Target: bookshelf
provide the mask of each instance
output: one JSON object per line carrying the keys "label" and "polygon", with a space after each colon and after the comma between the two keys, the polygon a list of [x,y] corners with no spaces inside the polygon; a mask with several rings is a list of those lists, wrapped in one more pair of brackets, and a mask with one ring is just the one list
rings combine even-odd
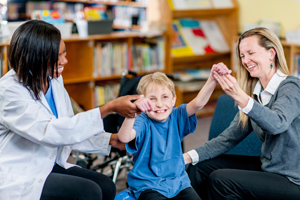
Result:
{"label": "bookshelf", "polygon": [[[115,5],[141,7],[147,10],[147,20],[151,23],[157,23],[166,25],[167,31],[157,38],[146,38],[140,37],[138,33],[132,32],[115,32],[105,35],[92,35],[85,38],[81,38],[77,35],[73,35],[69,38],[64,39],[67,49],[67,55],[68,63],[65,68],[63,75],[65,86],[70,96],[80,105],[86,110],[94,108],[96,104],[95,99],[95,88],[120,82],[121,73],[116,73],[109,75],[95,75],[95,50],[98,44],[119,43],[127,45],[128,52],[132,51],[134,45],[139,44],[152,44],[157,45],[159,41],[163,40],[163,53],[161,63],[156,69],[152,68],[145,70],[139,70],[138,75],[142,75],[159,70],[173,75],[173,70],[184,69],[188,66],[197,69],[201,68],[209,70],[214,63],[223,62],[234,69],[234,58],[233,54],[234,50],[234,40],[238,34],[238,8],[236,0],[232,0],[233,4],[233,8],[218,8],[190,10],[172,10],[166,0],[149,0],[147,5],[127,0],[117,2],[113,3],[105,1],[95,0],[65,0],[65,2],[98,3],[109,5]],[[182,18],[190,18],[202,20],[215,20],[220,28],[227,42],[231,46],[231,51],[219,53],[210,53],[202,55],[195,55],[179,57],[174,57],[171,53],[172,23],[173,19],[180,19]],[[295,64],[296,55],[300,54],[300,45],[290,44],[285,41],[282,41],[288,65],[292,72],[298,71],[299,66]],[[188,102],[194,98],[201,88],[201,86],[194,89],[188,86],[186,88],[180,87],[176,88],[177,97],[176,106]],[[0,42],[1,70],[3,75],[8,71],[7,58],[7,52],[9,44],[9,40],[3,39]],[[200,116],[211,115],[214,111],[214,102],[223,92],[220,87],[217,87],[212,96],[208,108],[202,110],[205,111],[196,115]],[[133,55],[128,53],[128,57],[132,58],[130,66],[134,67]]]}
{"label": "bookshelf", "polygon": [[16,21],[30,19],[33,10],[59,10],[66,15],[65,16],[66,21],[74,21],[76,14],[75,15],[76,10],[96,5],[101,5],[105,7],[109,18],[113,18],[116,19],[113,24],[113,28],[117,30],[138,30],[141,28],[142,24],[146,22],[146,18],[147,2],[150,0],[123,0],[119,1],[97,0],[59,0],[43,1],[21,0],[17,0],[8,2],[8,21]]}
{"label": "bookshelf", "polygon": [[[161,19],[152,19],[149,17],[151,21],[158,21],[158,20],[167,25],[167,30],[165,36],[166,52],[166,72],[172,74],[174,70],[179,70],[187,68],[202,69],[210,69],[214,63],[222,62],[231,67],[231,40],[238,35],[238,5],[236,0],[232,0],[233,7],[227,8],[215,8],[213,4],[211,8],[181,10],[174,10],[169,3],[171,0],[159,0],[159,10],[155,11],[155,8],[147,8],[151,12],[157,12],[160,14],[153,14],[154,16],[159,15]],[[207,53],[200,55],[190,55],[177,57],[171,54],[173,30],[173,20],[187,19],[185,18],[199,20],[214,20],[219,27],[229,47],[228,51],[222,52]],[[179,87],[176,88],[177,97],[176,106],[190,101],[198,94],[199,88],[192,90],[187,83],[187,88]],[[215,101],[223,92],[219,86],[218,86],[210,99],[210,102],[208,106],[213,106]],[[197,116],[213,115],[214,108],[207,108],[197,114]]]}
{"label": "bookshelf", "polygon": [[[106,44],[115,43],[122,43],[127,45],[128,51],[130,51],[135,44],[148,43],[149,38],[141,38],[138,33],[124,32],[118,32],[106,35],[94,35],[82,38],[75,34],[69,38],[63,39],[66,45],[68,62],[63,73],[63,76],[65,87],[71,97],[85,110],[89,110],[98,106],[95,101],[95,89],[98,86],[104,86],[110,84],[115,84],[120,82],[121,74],[125,69],[124,67],[121,72],[105,76],[95,75],[94,70],[94,55],[95,44],[100,43]],[[1,41],[0,46],[0,52],[2,56],[3,70],[4,74],[8,71],[7,58],[7,50],[9,46],[9,39]],[[165,68],[164,60],[162,60],[157,69],[153,69],[142,70],[138,72],[138,75],[142,75],[159,70],[164,72]],[[124,55],[129,59],[133,59],[132,53]],[[151,42],[154,43],[156,39],[161,40],[160,36],[157,38],[151,38]]]}
{"label": "bookshelf", "polygon": [[0,42],[0,77],[1,77],[6,73],[7,73],[8,70],[7,53],[9,43],[10,42],[5,39],[1,39]]}
{"label": "bookshelf", "polygon": [[[67,56],[68,62],[63,73],[65,87],[71,97],[85,110],[91,109],[98,105],[97,92],[102,87],[115,84],[120,82],[122,72],[129,69],[138,72],[138,75],[142,75],[156,71],[165,71],[166,63],[164,56],[165,48],[163,36],[158,36],[150,38],[145,38],[135,31],[141,28],[140,24],[134,24],[125,26],[121,25],[113,25],[113,29],[124,29],[130,31],[119,31],[104,35],[91,35],[85,38],[81,38],[75,34],[68,38],[64,38],[67,50]],[[83,7],[94,5],[103,5],[113,9],[117,7],[122,8],[132,8],[141,11],[141,17],[144,21],[148,5],[146,4],[147,0],[125,0],[121,1],[87,0],[62,0],[60,1],[51,1],[42,3],[25,1],[22,6],[29,3],[26,7],[34,7],[42,9],[53,9],[54,4],[61,2],[65,3],[71,7],[78,3]],[[5,63],[4,72],[6,73],[8,69],[6,56],[9,40],[0,46],[0,53],[3,53],[3,63]],[[30,13],[23,13],[24,18],[29,18]],[[136,58],[139,54],[141,59]]]}
{"label": "bookshelf", "polygon": [[287,63],[288,66],[292,75],[296,76],[300,78],[300,63],[299,59],[300,51],[300,44],[293,44],[289,43],[284,40],[281,40],[281,43],[283,47]]}
{"label": "bookshelf", "polygon": [[[71,35],[73,36],[64,40],[67,50],[67,55],[68,63],[65,68],[63,75],[65,86],[70,96],[80,105],[86,110],[91,109],[98,105],[95,99],[97,95],[96,87],[119,83],[123,70],[134,70],[134,62],[135,56],[131,53],[135,45],[140,44],[145,44],[146,52],[148,52],[147,45],[149,43],[148,38],[141,38],[138,33],[124,32],[115,32],[115,33],[104,35],[97,35],[89,36],[86,38],[80,38],[76,35]],[[125,55],[127,64],[123,63],[118,70],[111,70],[109,75],[102,72],[95,73],[95,66],[97,62],[100,62],[101,67],[105,66],[104,62],[97,61],[102,56],[101,60],[107,59],[109,57],[116,61],[121,60]],[[142,59],[142,63],[137,71],[140,76],[157,70],[161,71],[165,70],[164,65],[165,67],[164,59],[160,60],[158,65],[146,68],[146,61]],[[118,44],[127,49],[125,53],[112,56],[118,47],[112,44]],[[97,50],[97,45],[102,45],[102,52],[95,53]],[[104,52],[104,46],[110,46],[111,50]],[[116,63],[109,63],[109,69],[113,69]],[[158,41],[161,42],[162,38],[158,37],[159,38],[152,38],[152,40]],[[159,49],[160,53],[164,53],[162,49]]]}
{"label": "bookshelf", "polygon": [[[147,5],[138,1],[126,0],[114,2],[99,0],[63,0],[58,2],[80,3],[89,4],[101,4],[109,6],[117,6],[141,8],[146,10],[146,14],[147,22],[151,24],[160,24],[167,27],[166,31],[162,36],[164,44],[163,66],[158,68],[159,70],[173,75],[173,70],[184,69],[188,66],[192,68],[211,68],[212,65],[219,62],[223,62],[229,66],[231,52],[212,53],[201,55],[195,55],[180,57],[174,57],[171,53],[171,41],[173,32],[172,25],[174,19],[191,18],[199,20],[215,20],[222,32],[228,44],[234,36],[238,35],[238,8],[236,0],[232,0],[234,6],[230,8],[216,8],[204,9],[182,10],[172,10],[168,3],[168,0],[149,0]],[[108,35],[99,35],[89,36],[83,39],[73,35],[69,38],[65,39],[68,55],[67,57],[69,62],[63,73],[65,86],[70,95],[78,104],[83,106],[85,110],[95,107],[95,87],[118,82],[121,76],[120,74],[114,74],[103,76],[95,76],[95,48],[98,43],[122,43],[127,45],[129,52],[131,52],[135,44],[140,43],[150,43],[144,38],[140,38],[137,33],[116,32]],[[200,89],[192,90],[189,88],[176,88],[177,96],[176,106],[188,102],[196,96]],[[213,94],[211,98],[212,101],[217,99],[219,95],[223,93],[219,86]],[[198,114],[198,116],[209,115],[213,113],[213,109],[203,109],[204,112]],[[140,71],[139,75],[141,75],[158,70],[156,69],[147,69],[149,70]],[[137,26],[132,26],[131,29],[135,30],[140,28]]]}

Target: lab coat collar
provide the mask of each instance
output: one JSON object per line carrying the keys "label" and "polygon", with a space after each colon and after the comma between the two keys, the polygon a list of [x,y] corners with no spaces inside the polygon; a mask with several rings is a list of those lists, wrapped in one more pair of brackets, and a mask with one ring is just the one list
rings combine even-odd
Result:
{"label": "lab coat collar", "polygon": [[[62,83],[62,78],[61,76],[57,78],[54,78],[50,77],[51,82],[53,89],[53,94],[56,108],[58,116],[62,115],[61,114],[60,111],[61,106],[61,102],[60,101],[62,97],[60,96],[64,94],[59,94],[60,89],[61,90],[59,86],[59,79]],[[50,112],[52,113],[52,111],[47,101],[43,92],[42,90],[40,93],[40,101],[42,105],[46,107],[49,111]],[[11,73],[14,77],[15,81],[19,82],[18,78],[15,71],[12,69],[7,73]]]}

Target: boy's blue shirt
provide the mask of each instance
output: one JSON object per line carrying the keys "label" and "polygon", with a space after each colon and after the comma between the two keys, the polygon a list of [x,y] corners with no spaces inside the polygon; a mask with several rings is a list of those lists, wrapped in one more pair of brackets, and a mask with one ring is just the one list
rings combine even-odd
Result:
{"label": "boy's blue shirt", "polygon": [[172,112],[165,122],[158,122],[151,119],[144,113],[137,117],[133,128],[136,132],[136,138],[125,146],[128,152],[133,154],[134,168],[128,173],[128,183],[132,192],[137,199],[140,196],[141,192],[147,189],[151,189],[157,191],[168,198],[171,198],[175,196],[182,190],[191,186],[190,181],[186,172],[182,153],[181,144],[182,139],[187,135],[195,131],[197,123],[196,115],[188,116],[186,109],[186,103],[176,108],[173,108]]}

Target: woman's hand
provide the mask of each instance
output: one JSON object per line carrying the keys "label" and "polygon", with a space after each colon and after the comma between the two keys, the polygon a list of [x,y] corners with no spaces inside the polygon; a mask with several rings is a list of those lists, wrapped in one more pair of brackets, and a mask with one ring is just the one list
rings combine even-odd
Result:
{"label": "woman's hand", "polygon": [[216,79],[222,88],[223,91],[234,99],[238,104],[241,108],[247,107],[246,106],[248,102],[249,98],[249,97],[239,86],[236,79],[232,76],[230,74],[221,76],[220,74],[215,71],[213,74],[214,78]]}
{"label": "woman's hand", "polygon": [[110,142],[109,143],[110,145],[119,149],[123,150],[127,149],[125,147],[125,143],[122,143],[118,138],[118,134],[112,134],[110,138]]}
{"label": "woman's hand", "polygon": [[154,105],[153,104],[150,100],[151,99],[143,97],[143,95],[141,95],[141,98],[140,98],[134,102],[136,105],[142,112],[151,111],[154,109]]}
{"label": "woman's hand", "polygon": [[118,97],[118,98],[111,101],[100,107],[101,117],[103,118],[109,114],[113,112],[116,112],[121,115],[127,118],[132,118],[136,116],[136,113],[140,113],[141,112],[138,108],[134,102],[135,101],[141,97],[140,95],[125,95],[127,96]]}

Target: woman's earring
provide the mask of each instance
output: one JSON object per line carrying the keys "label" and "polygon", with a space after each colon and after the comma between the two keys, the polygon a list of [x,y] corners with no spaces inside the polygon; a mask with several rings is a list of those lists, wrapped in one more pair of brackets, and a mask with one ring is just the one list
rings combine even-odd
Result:
{"label": "woman's earring", "polygon": [[273,67],[272,62],[270,66],[272,70]]}

